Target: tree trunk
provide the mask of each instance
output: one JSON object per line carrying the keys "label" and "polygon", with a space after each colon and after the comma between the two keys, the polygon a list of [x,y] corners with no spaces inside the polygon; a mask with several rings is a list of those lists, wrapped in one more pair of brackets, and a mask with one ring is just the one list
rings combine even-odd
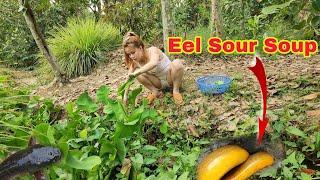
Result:
{"label": "tree trunk", "polygon": [[94,1],[94,6],[95,12],[94,10],[95,20],[98,22],[99,21],[102,13],[101,9],[102,10],[101,6],[102,6],[101,0],[96,0],[98,1]]}
{"label": "tree trunk", "polygon": [[221,38],[223,38],[224,37],[222,24],[221,23],[219,9],[219,0],[211,0],[212,5],[211,10],[212,10],[211,13],[211,23],[212,27],[211,31],[213,34],[214,30],[216,35],[217,36]]}
{"label": "tree trunk", "polygon": [[56,80],[57,80],[62,83],[66,83],[70,81],[68,79],[67,77],[60,67],[56,60],[55,56],[53,55],[46,42],[36,22],[34,14],[32,10],[28,1],[29,0],[20,0],[21,5],[23,8],[23,14],[25,18],[27,24],[38,47],[48,61],[52,67],[52,68],[55,73]]}
{"label": "tree trunk", "polygon": [[167,50],[167,42],[168,36],[170,36],[173,30],[171,20],[170,13],[169,0],[161,0],[161,8],[162,6],[161,12],[162,16],[163,34],[163,46],[165,50],[165,53]]}
{"label": "tree trunk", "polygon": [[245,4],[244,0],[241,0],[241,9],[242,17],[241,24],[242,38],[245,39],[246,38],[245,35],[245,7],[244,2]]}

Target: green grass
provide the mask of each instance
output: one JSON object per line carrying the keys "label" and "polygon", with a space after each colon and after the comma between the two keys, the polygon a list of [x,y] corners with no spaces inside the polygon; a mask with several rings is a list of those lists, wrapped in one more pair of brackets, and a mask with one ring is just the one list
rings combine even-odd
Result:
{"label": "green grass", "polygon": [[57,59],[59,63],[63,69],[69,77],[76,77],[82,75],[86,75],[90,74],[97,63],[105,60],[104,53],[113,49],[120,45],[120,31],[112,25],[102,22],[97,22],[91,18],[87,18],[83,19],[70,19],[66,27],[60,27],[56,28],[56,31],[52,34],[53,38],[49,39],[49,45]]}

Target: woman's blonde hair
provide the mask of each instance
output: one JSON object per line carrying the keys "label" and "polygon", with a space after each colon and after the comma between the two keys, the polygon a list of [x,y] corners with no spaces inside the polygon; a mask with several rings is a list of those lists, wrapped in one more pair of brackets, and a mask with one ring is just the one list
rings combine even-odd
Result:
{"label": "woman's blonde hair", "polygon": [[[133,32],[129,32],[124,35],[124,36],[122,45],[124,50],[125,50],[125,48],[132,44],[134,48],[135,47],[138,48],[142,47],[143,51],[145,51],[145,46],[143,42],[138,35]],[[125,63],[127,67],[130,67],[133,63],[133,62],[129,57],[129,55],[125,52],[124,51],[125,57]]]}

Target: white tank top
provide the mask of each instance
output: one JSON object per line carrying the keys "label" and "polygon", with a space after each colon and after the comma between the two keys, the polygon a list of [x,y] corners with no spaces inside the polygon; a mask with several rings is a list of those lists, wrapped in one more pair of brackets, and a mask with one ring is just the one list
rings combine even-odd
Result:
{"label": "white tank top", "polygon": [[171,61],[169,59],[162,51],[159,58],[159,61],[155,68],[150,71],[150,73],[155,75],[156,76],[160,78],[161,77],[165,75],[166,76],[170,66]]}

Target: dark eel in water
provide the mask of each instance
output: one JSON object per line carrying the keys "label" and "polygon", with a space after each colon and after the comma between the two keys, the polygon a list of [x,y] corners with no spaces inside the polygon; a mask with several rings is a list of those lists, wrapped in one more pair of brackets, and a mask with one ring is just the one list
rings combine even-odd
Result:
{"label": "dark eel in water", "polygon": [[47,166],[60,160],[61,156],[61,153],[59,149],[54,147],[48,146],[37,145],[33,145],[23,150],[21,150],[13,154],[3,161],[0,165],[0,179],[8,179],[16,175],[24,173],[34,173],[40,170],[46,166]]}

